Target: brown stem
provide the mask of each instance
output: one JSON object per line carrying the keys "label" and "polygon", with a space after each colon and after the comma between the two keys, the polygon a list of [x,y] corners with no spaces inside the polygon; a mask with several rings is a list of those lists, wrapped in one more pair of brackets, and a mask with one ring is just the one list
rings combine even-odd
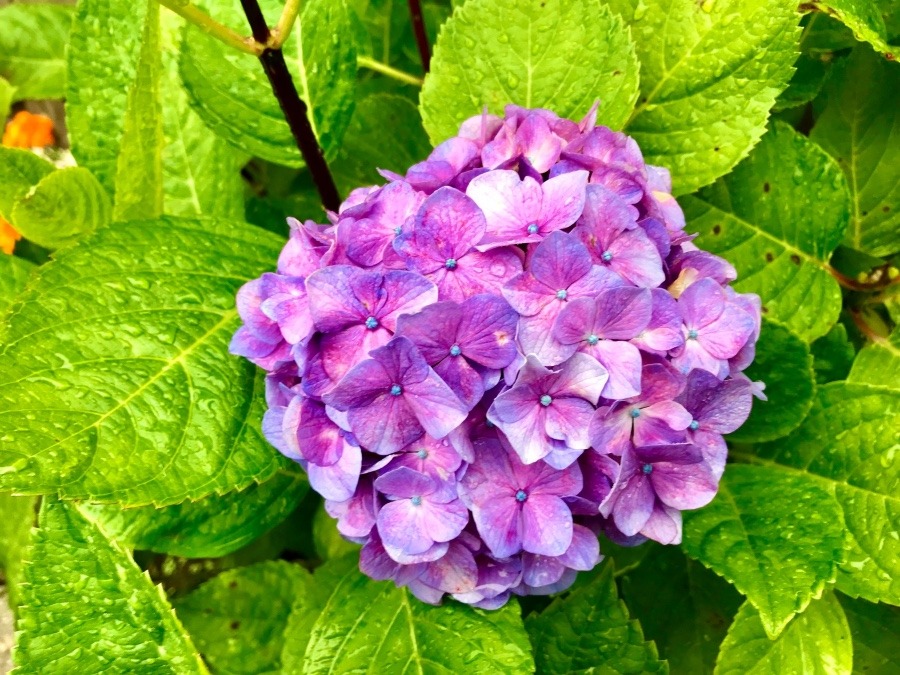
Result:
{"label": "brown stem", "polygon": [[900,283],[900,277],[891,279],[888,273],[889,264],[878,268],[881,272],[874,281],[866,282],[860,282],[840,272],[829,265],[826,269],[838,282],[841,285],[851,290],[866,292],[877,291],[886,289],[896,284]]}
{"label": "brown stem", "polygon": [[[337,211],[340,203],[340,198],[333,178],[309,119],[309,111],[304,101],[300,98],[284,59],[282,49],[267,47],[259,57],[275,96],[278,101],[299,150],[310,172],[324,207],[328,210]],[[261,44],[268,44],[270,36],[270,30],[257,0],[240,0],[255,40]]]}
{"label": "brown stem", "polygon": [[408,4],[413,28],[424,72],[428,73],[430,69],[430,49],[420,0],[408,0]]}

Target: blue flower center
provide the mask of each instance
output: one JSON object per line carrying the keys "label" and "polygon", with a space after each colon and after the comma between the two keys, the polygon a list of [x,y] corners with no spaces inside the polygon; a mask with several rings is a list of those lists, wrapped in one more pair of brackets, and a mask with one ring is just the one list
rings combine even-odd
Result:
{"label": "blue flower center", "polygon": [[590,334],[586,339],[587,343],[591,345],[595,345],[599,342],[599,338],[598,336],[594,334]]}
{"label": "blue flower center", "polygon": [[395,235],[400,235],[402,232],[402,228],[399,226],[398,226],[393,229]]}
{"label": "blue flower center", "polygon": [[412,496],[410,500],[413,505],[416,506],[420,506],[422,502],[422,500],[421,496],[416,495],[418,496]]}
{"label": "blue flower center", "polygon": [[561,300],[565,300],[567,297],[567,290],[563,289],[561,289],[556,292],[556,298]]}
{"label": "blue flower center", "polygon": [[527,228],[527,232],[530,234],[537,234],[539,230],[539,227],[537,223],[530,223]]}
{"label": "blue flower center", "polygon": [[697,430],[700,426],[698,421],[696,420],[692,420],[689,426],[690,430]]}
{"label": "blue flower center", "polygon": [[401,395],[402,391],[402,387],[397,384],[395,384],[391,386],[390,393],[392,396],[397,396]]}
{"label": "blue flower center", "polygon": [[611,261],[613,256],[611,252],[607,251],[604,251],[601,256],[602,260],[606,262],[610,262]]}
{"label": "blue flower center", "polygon": [[641,410],[637,408],[633,408],[635,409],[632,409],[630,414],[633,419],[634,419],[638,418],[641,414]]}
{"label": "blue flower center", "polygon": [[428,456],[428,451],[424,449],[420,449],[416,452],[416,456],[420,459],[425,460]]}
{"label": "blue flower center", "polygon": [[451,356],[459,356],[461,353],[461,349],[459,345],[455,344],[450,347],[449,352]]}
{"label": "blue flower center", "polygon": [[688,331],[688,339],[690,339],[694,340],[698,338],[698,334],[697,330],[693,329],[692,329]]}
{"label": "blue flower center", "polygon": [[373,316],[369,316],[365,321],[365,325],[368,329],[372,330],[376,329],[379,325],[379,321]]}
{"label": "blue flower center", "polygon": [[545,394],[540,397],[540,404],[545,407],[549,406],[552,402],[552,400],[553,400],[551,396]]}
{"label": "blue flower center", "polygon": [[448,258],[445,263],[445,268],[449,270],[454,270],[457,266],[457,261],[453,258]]}
{"label": "blue flower center", "polygon": [[524,502],[527,498],[527,493],[523,490],[518,490],[515,496],[516,500],[520,502]]}
{"label": "blue flower center", "polygon": [[652,465],[648,463],[644,463],[641,469],[644,474],[648,475],[652,473],[653,469]]}

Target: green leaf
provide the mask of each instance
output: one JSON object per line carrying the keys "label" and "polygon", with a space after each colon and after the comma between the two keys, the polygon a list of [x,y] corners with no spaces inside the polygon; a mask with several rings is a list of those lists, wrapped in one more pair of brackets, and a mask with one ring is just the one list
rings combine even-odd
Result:
{"label": "green leaf", "polygon": [[836,323],[825,336],[819,338],[810,345],[811,352],[814,358],[813,365],[817,384],[825,384],[829,382],[846,379],[851,368],[856,352],[848,337],[846,327],[841,323]]}
{"label": "green leaf", "polygon": [[857,43],[851,31],[842,23],[823,13],[814,12],[805,16],[803,20],[805,24],[801,45],[804,51],[813,55],[830,58],[837,52],[851,48]]}
{"label": "green leaf", "polygon": [[0,488],[29,493],[58,493],[65,498],[120,502],[124,505],[166,505],[241,489],[271,476],[287,462],[264,441],[261,432],[263,378],[251,363],[227,353],[228,342],[240,323],[234,308],[234,294],[241,284],[271,267],[281,245],[280,239],[246,224],[229,221],[164,218],[150,221],[135,221],[100,230],[58,253],[55,260],[44,266],[11,311],[0,373]]}
{"label": "green leaf", "polygon": [[280,665],[285,628],[294,598],[304,593],[311,580],[309,573],[302,567],[282,561],[269,561],[224,572],[176,602],[175,609],[207,663],[219,674],[231,675],[281,672]]}
{"label": "green leaf", "polygon": [[767,401],[754,401],[750,416],[743,426],[729,436],[730,440],[741,442],[757,442],[773,440],[785,436],[801,424],[811,407],[815,389],[813,362],[809,346],[788,328],[768,320],[764,320],[756,351],[755,359],[745,373],[751,380],[762,380],[766,385]]}
{"label": "green leaf", "polygon": [[162,186],[160,154],[162,133],[157,99],[159,70],[159,8],[155,0],[82,0],[77,6],[68,53],[69,80],[66,92],[66,119],[72,143],[72,151],[79,164],[91,170],[110,195],[114,197],[116,219],[156,216],[161,212]]}
{"label": "green leaf", "polygon": [[2,77],[0,77],[0,120],[4,121],[9,117],[12,103],[13,103],[16,89],[9,81]]}
{"label": "green leaf", "polygon": [[669,672],[666,663],[659,660],[655,644],[645,641],[639,622],[630,619],[626,606],[618,597],[613,576],[613,565],[608,561],[590,582],[555,600],[541,614],[529,616],[526,624],[534,649],[537,672],[551,675],[576,672],[603,673],[630,673]]}
{"label": "green leaf", "polygon": [[665,658],[675,673],[712,673],[720,643],[726,635],[727,628],[743,600],[739,593],[728,583],[698,563],[688,558],[676,546],[662,546],[647,544],[653,548],[636,568],[621,578],[622,592],[627,605],[641,624],[647,637],[653,640],[659,649],[661,658]]}
{"label": "green leaf", "polygon": [[16,89],[16,100],[33,99],[58,99],[64,96],[66,77],[65,51],[73,16],[73,6],[58,4],[25,4],[19,3],[0,8],[0,75],[8,80]]}
{"label": "green leaf", "polygon": [[620,18],[597,0],[585,3],[572,0],[469,0],[456,10],[442,28],[434,49],[430,72],[425,79],[420,98],[420,108],[425,128],[434,145],[456,134],[462,121],[481,112],[485,105],[494,114],[503,114],[504,105],[512,103],[527,107],[547,107],[563,117],[578,119],[586,113],[596,99],[600,100],[598,122],[621,129],[637,97],[639,68],[630,31]]}
{"label": "green leaf", "polygon": [[854,361],[848,377],[847,381],[886,387],[896,390],[900,390],[900,328],[895,328],[889,338],[878,338],[861,350]]}
{"label": "green leaf", "polygon": [[[186,31],[180,63],[181,74],[195,109],[211,130],[243,151],[276,163],[297,167],[304,165],[294,139],[259,61],[246,54],[222,49],[221,43],[191,25]],[[283,46],[284,56],[299,94],[306,103],[311,114],[312,127],[327,158],[334,156],[352,115],[354,99],[356,68],[355,40],[338,37],[351,35],[352,29],[350,15],[343,3],[330,0],[310,0],[305,2],[291,34]],[[217,20],[243,33],[247,32],[246,18],[237,0],[212,4],[212,13]],[[284,4],[279,0],[265,0],[260,3],[271,25],[275,25]]]}
{"label": "green leaf", "polygon": [[0,216],[9,221],[14,205],[45,177],[56,169],[51,163],[24,149],[8,148],[0,146]]}
{"label": "green leaf", "polygon": [[0,255],[0,318],[12,304],[17,294],[21,292],[35,266],[26,260],[10,255]]}
{"label": "green leaf", "polygon": [[641,91],[639,103],[625,129],[637,140],[647,161],[671,169],[675,194],[687,194],[725,174],[747,155],[763,134],[768,113],[790,79],[797,54],[798,18],[794,5],[782,0],[718,0],[700,3],[695,0],[649,0],[638,5],[631,23],[641,67]]}
{"label": "green leaf", "polygon": [[766,632],[772,639],[781,632],[795,614],[804,610],[812,598],[819,596],[827,583],[833,581],[843,542],[840,510],[827,490],[803,477],[777,467],[735,464],[727,467],[717,497],[705,508],[684,513],[684,551],[734,584],[759,611]]}
{"label": "green leaf", "polygon": [[795,64],[796,71],[791,79],[788,87],[781,94],[775,103],[774,110],[785,110],[806,104],[814,98],[821,90],[830,72],[830,64],[825,60],[807,53],[801,53]]}
{"label": "green leaf", "polygon": [[49,173],[25,196],[14,204],[9,220],[23,236],[41,246],[52,249],[69,245],[83,235],[108,224],[111,220],[111,204],[104,189],[90,171],[81,167],[69,167]]}
{"label": "green leaf", "polygon": [[[806,482],[809,489],[820,486],[832,494],[843,513],[838,515],[838,521],[846,531],[844,559],[838,570],[838,588],[847,594],[900,605],[900,539],[896,534],[900,520],[900,474],[896,471],[897,431],[900,426],[900,392],[858,384],[837,382],[820,388],[812,410],[803,425],[791,435],[774,443],[756,447],[756,451],[762,458],[793,470],[790,475]],[[798,513],[796,503],[790,512]]]}
{"label": "green leaf", "polygon": [[875,0],[809,0],[803,4],[803,9],[821,11],[835,18],[852,30],[857,40],[869,42],[875,49],[883,53],[890,53],[891,48],[887,43],[887,33],[884,19]]}
{"label": "green leaf", "polygon": [[846,174],[851,192],[851,224],[844,241],[847,245],[875,256],[886,256],[900,250],[900,239],[896,236],[900,225],[900,68],[883,60],[866,47],[861,46],[856,48],[847,61],[837,66],[826,91],[826,105],[809,136],[836,159]]}
{"label": "green leaf", "polygon": [[294,511],[309,489],[305,476],[298,468],[293,473],[279,472],[261,484],[254,484],[242,491],[230,492],[220,496],[212,495],[195,502],[187,501],[160,509],[150,506],[124,510],[119,505],[85,505],[82,513],[101,524],[102,528],[120,543],[130,548],[192,558],[221,557],[236,551],[273,528]]}
{"label": "green leaf", "polygon": [[[359,101],[339,152],[331,167],[340,191],[346,195],[354,188],[384,182],[376,170],[384,168],[404,175],[408,167],[425,159],[431,150],[431,146],[425,133],[416,106],[407,99],[396,95],[375,93]],[[397,134],[385,134],[386,129],[403,130]]]}
{"label": "green leaf", "polygon": [[23,497],[0,493],[0,567],[4,572],[6,588],[9,594],[10,604],[15,608],[19,600],[19,586],[22,580],[22,566],[25,550],[29,542],[31,530],[35,523],[38,497]]}
{"label": "green leaf", "polygon": [[777,639],[771,640],[765,631],[758,612],[749,601],[742,606],[723,643],[716,667],[716,675],[753,675],[767,673],[802,673],[806,675],[844,675],[851,672],[853,661],[853,648],[848,623],[841,606],[830,591],[813,603],[790,623]]}
{"label": "green leaf", "polygon": [[881,673],[900,672],[900,653],[896,648],[900,641],[900,608],[881,604],[875,604],[838,594],[837,597],[844,611],[852,637],[853,647],[853,673]]}
{"label": "green leaf", "polygon": [[374,671],[389,673],[504,673],[533,672],[534,668],[527,636],[522,624],[518,604],[513,601],[500,610],[483,611],[449,600],[439,608],[422,603],[405,590],[396,588],[392,583],[373,581],[358,571],[358,557],[354,555],[327,563],[314,574],[312,586],[306,595],[297,597],[286,631],[287,638],[281,662],[285,672],[301,674]]}
{"label": "green leaf", "polygon": [[843,237],[849,218],[849,202],[845,180],[835,162],[814,144],[783,123],[775,123],[754,152],[730,174],[712,186],[680,200],[691,228],[699,231],[698,246],[726,258],[736,266],[739,276],[734,288],[741,292],[753,292],[761,295],[764,314],[784,324],[808,342],[825,334],[836,321],[841,307],[841,288],[828,271],[827,261]]}
{"label": "green leaf", "polygon": [[189,639],[162,593],[119,546],[81,515],[75,507],[47,498],[42,506],[38,529],[34,534],[29,563],[25,564],[15,661],[20,668],[15,672],[66,673],[134,672],[185,673],[202,673],[206,672]]}

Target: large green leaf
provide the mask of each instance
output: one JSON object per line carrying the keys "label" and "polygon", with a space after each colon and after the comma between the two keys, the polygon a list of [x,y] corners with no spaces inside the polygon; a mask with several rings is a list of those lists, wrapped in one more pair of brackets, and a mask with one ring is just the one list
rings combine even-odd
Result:
{"label": "large green leaf", "polygon": [[[424,160],[432,148],[423,129],[418,110],[408,99],[392,94],[375,93],[359,101],[339,152],[331,167],[340,191],[346,195],[354,188],[366,185],[382,183],[384,179],[378,174],[377,169],[386,169],[402,174],[413,164]],[[385,129],[402,130],[396,134],[386,134]]]}
{"label": "large green leaf", "polygon": [[123,510],[119,505],[87,505],[82,508],[84,513],[101,524],[102,528],[120,543],[131,548],[192,558],[224,556],[236,551],[273,528],[294,511],[308,490],[308,483],[298,467],[294,472],[279,472],[264,482],[252,485],[244,490],[209,496],[197,502],[188,501],[159,509],[151,506]]}
{"label": "large green leaf", "polygon": [[897,64],[887,63],[865,46],[855,48],[848,61],[838,65],[826,90],[827,95],[825,108],[817,120],[810,136],[838,161],[847,177],[851,192],[851,224],[844,241],[848,245],[876,256],[890,255],[900,250],[900,106],[900,69]]}
{"label": "large green leaf", "polygon": [[877,338],[870,344],[861,350],[854,361],[847,379],[848,381],[887,387],[900,391],[900,328],[896,328],[888,338]]}
{"label": "large green leaf", "polygon": [[0,492],[0,568],[4,573],[6,586],[12,606],[17,606],[22,573],[21,571],[25,550],[29,542],[31,530],[35,523],[37,502],[38,498],[15,496]]}
{"label": "large green leaf", "polygon": [[[302,161],[294,139],[259,61],[246,54],[222,49],[221,43],[193,26],[186,31],[180,63],[181,74],[195,108],[207,125],[220,136],[242,150],[270,161],[291,166],[302,166]],[[356,53],[349,13],[343,3],[332,0],[310,0],[305,2],[291,34],[283,46],[284,56],[299,94],[309,107],[312,127],[327,158],[332,157],[337,150],[353,111],[356,69]],[[247,21],[238,0],[211,3],[211,11],[217,20],[243,33],[247,33]],[[276,22],[283,6],[281,0],[264,0],[260,3],[272,26]]]}
{"label": "large green leaf", "polygon": [[19,3],[0,8],[0,75],[9,81],[16,89],[15,100],[32,99],[58,99],[64,96],[66,77],[65,50],[72,21],[73,7],[60,4],[25,4]]}
{"label": "large green leaf", "polygon": [[83,518],[75,506],[49,499],[44,501],[29,560],[25,567],[15,660],[21,673],[95,673],[108,672],[173,673],[186,674],[207,672],[162,593],[119,546],[107,538],[101,530]]}
{"label": "large green leaf", "polygon": [[500,610],[483,611],[450,600],[439,608],[422,603],[404,589],[398,589],[388,582],[376,582],[363,575],[357,568],[358,556],[353,555],[328,563],[315,572],[311,587],[305,595],[297,597],[286,631],[286,641],[282,659],[284,672],[307,674],[316,673],[355,672],[468,674],[533,672],[534,666],[518,605],[513,601]]}
{"label": "large green leaf", "polygon": [[742,442],[756,442],[773,440],[786,435],[801,424],[812,404],[815,388],[813,361],[808,345],[787,328],[774,322],[765,319],[757,345],[755,359],[745,374],[752,380],[762,380],[766,385],[767,401],[755,401],[749,418],[742,427],[729,436],[731,440]]}
{"label": "large green leaf", "polygon": [[100,230],[61,252],[45,266],[11,311],[0,373],[0,488],[30,493],[57,492],[67,498],[117,501],[127,505],[167,504],[240,489],[266,479],[286,462],[264,440],[260,432],[263,382],[251,364],[226,352],[230,337],[240,323],[234,308],[234,293],[243,282],[270,267],[281,245],[275,236],[239,222],[165,218],[151,221],[135,221]]}
{"label": "large green leaf", "polygon": [[459,125],[466,118],[479,114],[485,105],[493,113],[502,114],[505,104],[548,108],[564,117],[580,119],[596,100],[600,100],[598,122],[620,129],[637,98],[639,68],[630,32],[619,17],[598,1],[580,2],[573,0],[467,0],[443,26],[434,49],[431,68],[421,92],[420,105],[424,125],[432,141],[436,144],[457,133]]}
{"label": "large green leaf", "polygon": [[881,604],[874,604],[858,599],[854,599],[838,594],[837,597],[843,609],[849,626],[853,644],[853,673],[891,673],[900,672],[900,652],[896,649],[900,641],[900,608]]}
{"label": "large green leaf", "polygon": [[17,295],[24,287],[35,266],[31,263],[23,259],[9,255],[0,255],[0,317],[2,317]]}
{"label": "large green leaf", "polygon": [[208,664],[220,675],[252,675],[281,672],[280,663],[286,625],[295,596],[304,594],[311,580],[309,573],[302,567],[282,561],[269,561],[250,566],[227,571],[215,577],[175,603],[175,609]]}
{"label": "large green leaf", "polygon": [[887,42],[887,32],[884,19],[881,14],[878,4],[875,0],[810,0],[803,3],[804,9],[821,11],[835,18],[851,29],[856,39],[868,42],[876,49],[883,53],[891,53],[891,48]]}
{"label": "large green leaf", "polygon": [[791,435],[774,443],[757,447],[759,456],[783,466],[769,470],[787,472],[805,483],[810,490],[823,488],[833,495],[843,513],[837,518],[846,530],[845,556],[838,570],[838,588],[847,594],[900,605],[900,541],[895,534],[900,523],[900,474],[897,470],[897,431],[900,426],[900,391],[849,383],[837,382],[820,388],[812,410],[803,425]]}
{"label": "large green leaf", "polygon": [[853,661],[853,650],[848,623],[843,611],[833,593],[829,592],[809,605],[805,611],[794,619],[775,640],[771,640],[764,629],[757,610],[749,601],[742,606],[723,643],[716,667],[716,675],[761,675],[765,674],[844,675],[851,672]]}
{"label": "large green leaf", "polygon": [[13,206],[44,178],[55,170],[51,163],[24,149],[8,148],[0,146],[0,216],[7,220],[11,218]]}
{"label": "large green leaf", "polygon": [[794,5],[783,0],[716,0],[710,3],[693,0],[650,0],[637,4],[631,23],[641,67],[641,96],[626,129],[639,143],[648,162],[671,169],[675,194],[687,194],[725,174],[746,156],[763,134],[768,113],[790,79],[797,54],[798,16]]}
{"label": "large green leaf", "polygon": [[66,119],[72,143],[72,151],[79,164],[91,170],[114,199],[116,219],[146,218],[159,215],[162,205],[162,178],[161,163],[162,129],[157,97],[159,73],[161,69],[159,43],[159,5],[153,0],[82,0],[77,7],[68,54],[69,79],[66,94]]}
{"label": "large green leaf", "polygon": [[724,638],[729,624],[742,602],[742,597],[732,586],[700,564],[686,557],[678,547],[647,544],[653,548],[636,568],[628,572],[621,580],[623,596],[629,609],[640,622],[647,637],[653,640],[660,650],[660,656],[668,661],[674,673],[712,673],[721,642]]}
{"label": "large green leaf", "polygon": [[730,174],[697,194],[680,200],[689,221],[689,229],[700,230],[697,246],[725,257],[735,265],[739,274],[735,290],[760,294],[765,314],[784,324],[808,341],[825,334],[836,321],[841,307],[840,286],[827,270],[827,261],[843,237],[849,218],[849,199],[845,180],[835,162],[814,144],[783,123],[776,123],[751,155]]}
{"label": "large green leaf", "polygon": [[844,538],[840,510],[827,490],[801,476],[777,467],[738,465],[727,466],[717,497],[705,508],[684,513],[684,550],[735,585],[758,610],[767,634],[773,638],[780,633],[796,613],[802,611],[834,578]]}
{"label": "large green leaf", "polygon": [[4,78],[0,76],[0,119],[5,120],[9,117],[12,104],[14,99],[16,88]]}
{"label": "large green leaf", "polygon": [[85,234],[110,223],[112,209],[108,195],[90,171],[81,167],[69,167],[48,174],[25,196],[15,203],[10,214],[10,221],[23,236],[41,246],[53,249],[71,244]]}
{"label": "large green leaf", "polygon": [[557,599],[539,614],[530,616],[526,624],[534,648],[537,671],[549,675],[578,672],[628,673],[667,672],[666,663],[660,661],[654,643],[645,641],[639,622],[630,619],[626,606],[618,597],[611,563],[607,562],[590,582]]}

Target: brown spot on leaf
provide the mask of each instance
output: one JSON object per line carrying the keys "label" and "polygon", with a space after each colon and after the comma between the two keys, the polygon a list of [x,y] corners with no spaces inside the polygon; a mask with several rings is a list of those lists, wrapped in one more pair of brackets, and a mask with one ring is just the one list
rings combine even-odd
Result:
{"label": "brown spot on leaf", "polygon": [[765,257],[766,261],[771,263],[774,259],[774,254],[771,252],[766,252]]}
{"label": "brown spot on leaf", "polygon": [[714,235],[717,235],[721,233],[721,228],[720,224],[715,224],[712,230]]}
{"label": "brown spot on leaf", "polygon": [[769,193],[771,188],[769,182],[765,182],[763,186],[763,190],[765,193]]}
{"label": "brown spot on leaf", "polygon": [[237,588],[238,584],[236,580],[234,580],[229,583],[229,587],[230,589],[234,589]]}
{"label": "brown spot on leaf", "polygon": [[882,207],[883,212],[887,213],[890,212],[891,208],[889,205],[886,205]]}
{"label": "brown spot on leaf", "polygon": [[792,254],[790,257],[791,262],[798,266],[801,264],[801,260],[799,256],[796,254]]}
{"label": "brown spot on leaf", "polygon": [[230,627],[233,630],[237,630],[240,626],[240,622],[236,620],[231,622]]}
{"label": "brown spot on leaf", "polygon": [[768,309],[765,305],[762,305],[761,308],[761,312],[765,314],[767,314],[769,310]]}

